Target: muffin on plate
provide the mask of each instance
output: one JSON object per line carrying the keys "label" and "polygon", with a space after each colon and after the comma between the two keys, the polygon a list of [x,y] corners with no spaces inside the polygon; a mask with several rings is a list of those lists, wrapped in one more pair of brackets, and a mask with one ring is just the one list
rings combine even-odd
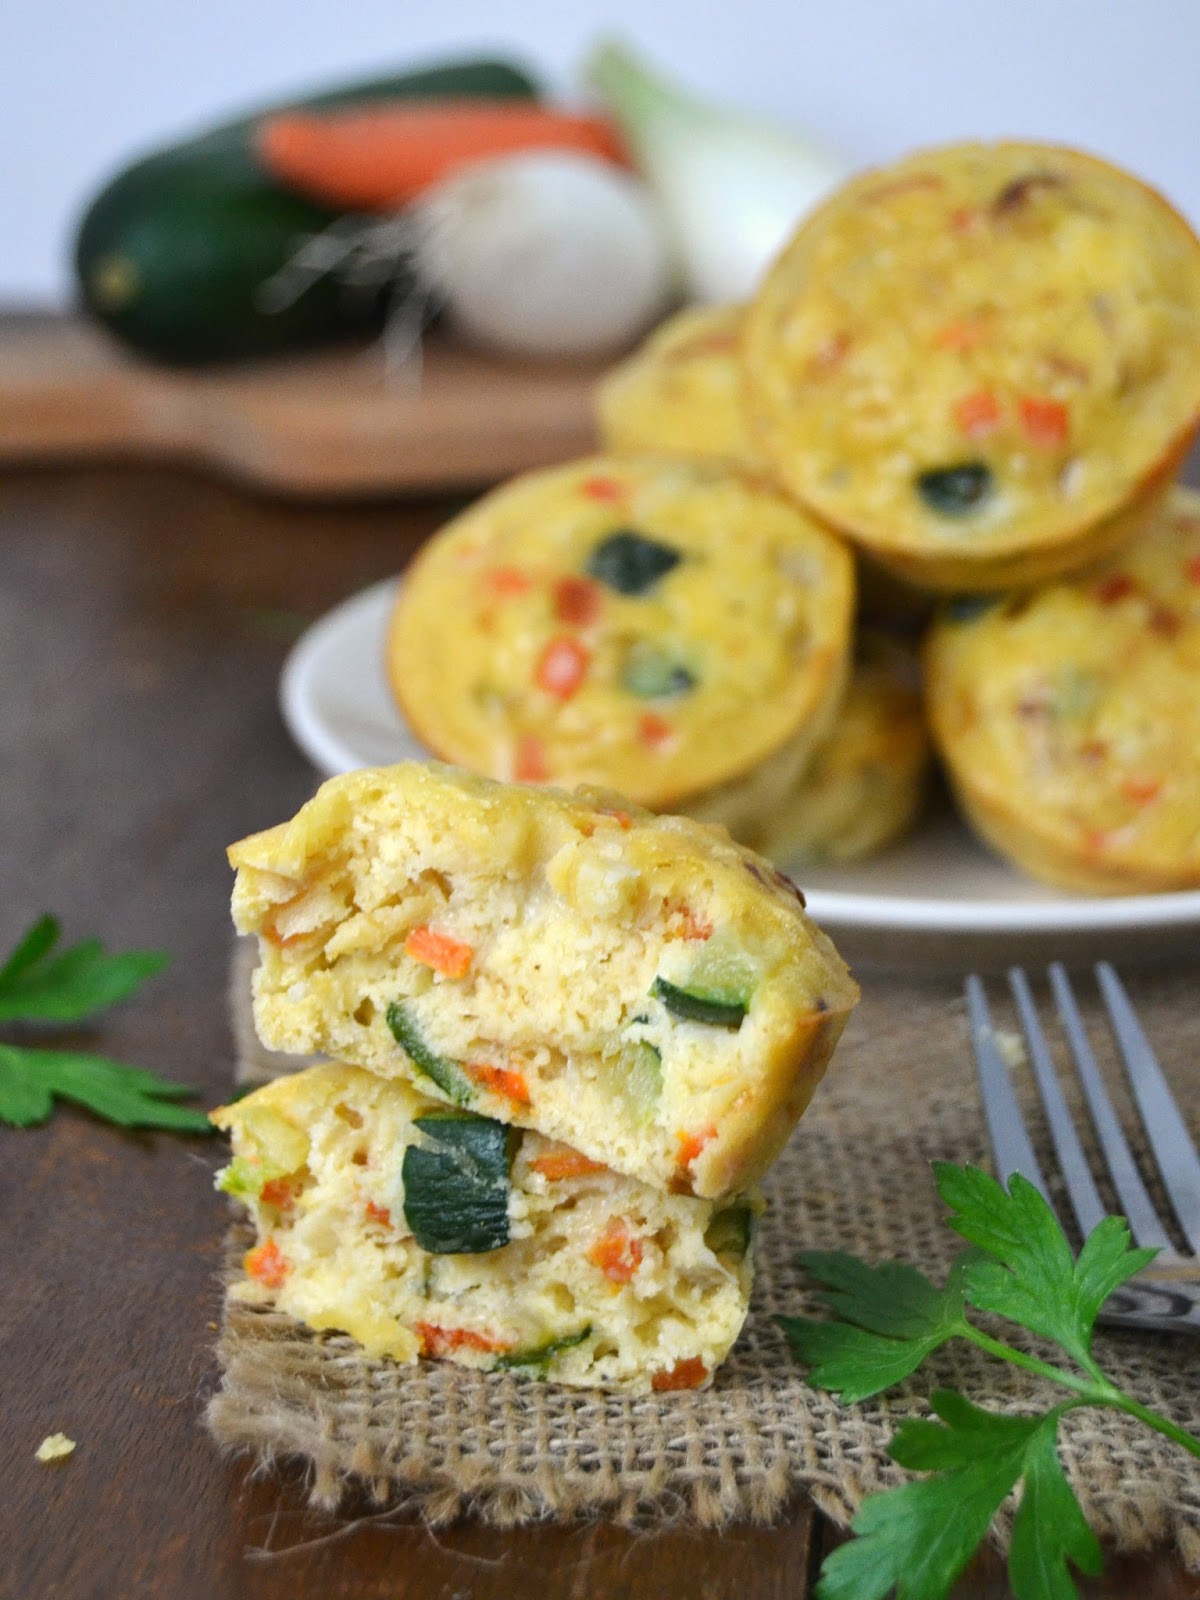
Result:
{"label": "muffin on plate", "polygon": [[986,841],[1035,877],[1072,889],[1102,893],[1151,892],[1200,887],[1200,495],[1177,489],[1145,536],[1097,569],[1022,597],[953,605],[931,630],[925,653],[928,706],[935,739],[967,816]]}
{"label": "muffin on plate", "polygon": [[806,219],[769,274],[748,313],[743,346],[753,424],[774,476],[802,503],[908,580],[945,590],[994,590],[1034,583],[1102,558],[1143,525],[1179,467],[1200,418],[1200,241],[1164,198],[1120,169],[1077,151],[1035,143],[971,144],[924,151],[850,181]]}
{"label": "muffin on plate", "polygon": [[862,859],[902,837],[916,820],[923,797],[931,750],[913,649],[880,631],[867,629],[860,633],[854,674],[834,728],[816,752],[792,794],[753,846],[783,865]]}
{"label": "muffin on plate", "polygon": [[212,1115],[215,1123],[233,1134],[233,1160],[218,1177],[218,1185],[247,1206],[258,1232],[234,1295],[288,1313],[315,1329],[345,1331],[371,1355],[411,1362],[421,1355],[570,1384],[642,1391],[705,1387],[735,1340],[745,1318],[751,1281],[751,1235],[761,1203],[755,1194],[724,1204],[659,1192],[615,1173],[564,1144],[423,1098],[406,1084],[332,1062],[278,1080]]}
{"label": "muffin on plate", "polygon": [[632,456],[598,457],[520,478],[490,494],[439,532],[419,554],[401,585],[386,645],[391,689],[416,736],[436,756],[498,779],[609,786],[654,809],[685,810],[740,831],[780,803],[832,722],[848,676],[854,596],[853,561],[839,541],[766,486],[714,464]]}
{"label": "muffin on plate", "polygon": [[603,447],[612,452],[651,453],[708,459],[761,471],[765,465],[751,434],[743,390],[739,343],[746,309],[741,304],[685,308],[674,315],[602,380],[597,391],[597,413]]}
{"label": "muffin on plate", "polygon": [[741,1191],[768,1167],[807,1105],[859,993],[831,942],[811,923],[791,882],[714,826],[645,813],[616,797],[500,784],[446,768],[409,763],[330,779],[291,821],[232,846],[234,919],[239,932],[259,935],[262,958],[254,979],[254,1024],[267,1048],[298,1054],[321,1053],[413,1084],[432,1099],[541,1132],[650,1185],[712,1198]]}

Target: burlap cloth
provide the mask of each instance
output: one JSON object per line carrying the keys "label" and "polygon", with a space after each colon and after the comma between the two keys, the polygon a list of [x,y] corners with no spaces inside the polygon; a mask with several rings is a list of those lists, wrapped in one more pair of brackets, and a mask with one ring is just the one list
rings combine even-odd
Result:
{"label": "burlap cloth", "polygon": [[[843,1408],[805,1384],[772,1315],[816,1312],[820,1304],[795,1259],[799,1247],[847,1249],[874,1261],[895,1256],[940,1276],[958,1247],[931,1182],[931,1160],[986,1161],[986,1147],[961,1000],[955,983],[873,980],[811,1108],[765,1186],[770,1206],[757,1240],[755,1292],[745,1329],[710,1391],[633,1398],[425,1362],[409,1367],[364,1358],[345,1336],[313,1335],[286,1317],[227,1301],[218,1351],[224,1376],[207,1414],[217,1440],[265,1460],[300,1456],[310,1465],[313,1500],[332,1509],[350,1485],[365,1486],[378,1500],[440,1524],[468,1512],[498,1525],[588,1515],[629,1523],[768,1521],[802,1490],[839,1524],[848,1522],[867,1493],[904,1480],[884,1451],[898,1420],[924,1411],[934,1386],[959,1387],[978,1403],[1006,1413],[1042,1409],[1051,1391],[1040,1381],[958,1344],[945,1348],[906,1384],[871,1402]],[[1200,1463],[1132,1420],[1107,1412],[1079,1411],[1066,1418],[1063,1461],[1089,1520],[1107,1546],[1135,1551],[1174,1542],[1186,1565],[1200,1569]],[[1200,1338],[1101,1330],[1095,1344],[1100,1364],[1137,1398],[1194,1431],[1200,1430]],[[1193,970],[1133,977],[1131,991],[1185,1111],[1194,1107],[1200,1027]],[[235,961],[232,1007],[244,1081],[295,1066],[268,1056],[255,1041],[246,998],[248,960]],[[1012,1025],[999,984],[992,985],[999,1021]],[[1093,1016],[1098,1010],[1087,975],[1077,984]],[[234,1226],[229,1272],[247,1240]],[[1028,1068],[1014,1073],[1023,1094],[1030,1089]],[[1032,1116],[1036,1144],[1046,1147],[1039,1118]]]}

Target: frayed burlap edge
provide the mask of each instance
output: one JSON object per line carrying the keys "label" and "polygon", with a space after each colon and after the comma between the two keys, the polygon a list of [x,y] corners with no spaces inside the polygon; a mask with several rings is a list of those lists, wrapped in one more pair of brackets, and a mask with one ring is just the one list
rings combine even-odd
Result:
{"label": "frayed burlap edge", "polygon": [[[947,1346],[911,1382],[861,1405],[844,1407],[805,1385],[774,1317],[819,1312],[819,1301],[795,1259],[801,1245],[911,1261],[936,1277],[944,1272],[959,1243],[944,1223],[928,1166],[932,1159],[983,1162],[985,1145],[961,1005],[951,987],[877,984],[851,1024],[827,1082],[766,1184],[769,1206],[756,1246],[756,1283],[746,1327],[710,1390],[640,1397],[571,1389],[503,1373],[482,1374],[446,1363],[370,1360],[345,1336],[313,1333],[286,1316],[238,1301],[234,1291],[250,1235],[243,1221],[229,1230],[224,1317],[217,1350],[223,1379],[208,1408],[208,1425],[219,1444],[265,1465],[297,1459],[306,1464],[313,1504],[336,1510],[351,1491],[364,1491],[378,1506],[440,1526],[469,1514],[497,1526],[597,1517],[634,1527],[772,1522],[802,1493],[837,1524],[847,1525],[867,1494],[905,1480],[885,1452],[893,1430],[905,1416],[927,1414],[927,1395],[936,1387],[959,1388],[980,1405],[1014,1414],[1042,1409],[1050,1396],[1046,1385],[969,1347]],[[1200,1570],[1200,1463],[1137,1423],[1114,1413],[1081,1411],[1066,1418],[1060,1447],[1064,1466],[1092,1525],[1106,1547],[1133,1554],[1172,1544],[1190,1570]],[[1200,1429],[1200,1342],[1168,1336],[1101,1331],[1095,1348],[1102,1365],[1134,1396],[1194,1431]],[[1162,975],[1141,979],[1133,991],[1165,1063],[1181,1075],[1193,1061],[1200,1028],[1192,1019],[1190,980]],[[252,1082],[296,1066],[262,1051],[249,1027],[244,952],[231,986],[244,1081]],[[1004,1517],[994,1532],[1000,1546],[1008,1539]]]}

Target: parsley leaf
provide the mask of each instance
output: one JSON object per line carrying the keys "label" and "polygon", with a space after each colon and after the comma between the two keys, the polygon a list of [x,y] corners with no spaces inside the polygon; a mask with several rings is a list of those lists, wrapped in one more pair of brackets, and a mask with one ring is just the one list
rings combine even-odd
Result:
{"label": "parsley leaf", "polygon": [[[205,1112],[175,1103],[195,1093],[190,1087],[165,1080],[150,1072],[89,1053],[0,1042],[0,1123],[24,1129],[47,1121],[57,1098],[68,1099],[121,1126],[155,1128],[196,1134],[213,1132]],[[98,939],[85,940],[54,956],[60,932],[58,921],[47,914],[32,925],[0,968],[0,1021],[81,1022],[93,1012],[130,995],[146,977],[161,969],[169,958],[161,952],[135,952],[106,956]]]}
{"label": "parsley leaf", "polygon": [[1076,1591],[1068,1569],[1068,1561],[1088,1576],[1099,1576],[1103,1567],[1102,1552],[1062,1471],[1056,1447],[1057,1419],[1052,1412],[1029,1441],[1023,1463],[1023,1491],[1014,1523],[1009,1558],[1009,1576],[1018,1600],[1073,1600]]}
{"label": "parsley leaf", "polygon": [[995,1259],[977,1261],[967,1268],[966,1297],[976,1309],[997,1313],[1059,1344],[1078,1364],[1089,1368],[1092,1331],[1099,1310],[1112,1291],[1142,1269],[1156,1256],[1154,1249],[1130,1249],[1128,1225],[1119,1217],[1106,1217],[1089,1236],[1076,1260],[1056,1216],[1038,1190],[1018,1174],[1013,1174],[1007,1191],[994,1179],[976,1168],[934,1163],[938,1192],[951,1209],[950,1227]]}

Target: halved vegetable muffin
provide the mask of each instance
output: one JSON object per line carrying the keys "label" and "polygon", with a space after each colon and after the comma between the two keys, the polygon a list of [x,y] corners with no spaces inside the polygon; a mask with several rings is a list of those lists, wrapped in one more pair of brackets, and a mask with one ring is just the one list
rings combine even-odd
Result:
{"label": "halved vegetable muffin", "polygon": [[1103,160],[1049,144],[960,144],[922,152],[852,180],[804,221],[749,310],[743,344],[753,422],[774,474],[803,504],[910,580],[941,589],[997,589],[1032,583],[1110,554],[1146,521],[1180,464],[1200,418],[1200,244],[1184,219],[1156,192]]}
{"label": "halved vegetable muffin", "polygon": [[739,347],[746,308],[740,305],[687,307],[670,318],[602,380],[597,391],[597,413],[603,447],[610,452],[644,452],[716,460],[731,466],[763,471],[765,463],[752,436],[745,400]]}
{"label": "halved vegetable muffin", "polygon": [[968,817],[987,842],[1034,876],[1068,888],[1107,894],[1200,887],[1200,494],[1177,489],[1146,535],[1105,565],[1023,597],[951,605],[931,631],[925,653],[927,695],[934,736]]}
{"label": "halved vegetable muffin", "polygon": [[523,477],[489,495],[434,536],[405,575],[393,616],[387,650],[389,681],[411,727],[434,754],[490,776],[523,781],[602,784],[652,807],[708,814],[732,827],[788,789],[831,723],[849,671],[854,581],[852,558],[838,541],[768,488],[716,465],[649,457],[599,457]]}
{"label": "halved vegetable muffin", "polygon": [[723,831],[682,818],[650,816],[617,797],[503,785],[453,770],[414,763],[359,771],[328,781],[292,821],[233,845],[235,925],[260,937],[262,956],[254,984],[254,1021],[267,1047],[299,1054],[320,1052],[417,1085],[432,1098],[539,1131],[648,1184],[711,1198],[738,1191],[767,1169],[813,1093],[859,992],[829,940],[807,919],[798,890],[766,861],[734,845]]}
{"label": "halved vegetable muffin", "polygon": [[906,833],[917,816],[924,793],[930,750],[916,660],[910,647],[876,629],[860,633],[855,671],[835,726],[819,748],[788,801],[771,818],[761,837],[748,841],[783,865],[802,862],[849,861],[868,856]]}
{"label": "halved vegetable muffin", "polygon": [[217,1185],[248,1206],[258,1239],[244,1259],[245,1277],[233,1290],[240,1299],[269,1304],[319,1330],[343,1330],[373,1355],[410,1363],[421,1355],[572,1384],[646,1391],[705,1387],[736,1338],[745,1317],[751,1282],[750,1248],[760,1200],[752,1194],[725,1205],[663,1193],[618,1175],[563,1144],[422,1098],[406,1084],[334,1062],[278,1079],[212,1116],[233,1138],[233,1161],[218,1175]]}

